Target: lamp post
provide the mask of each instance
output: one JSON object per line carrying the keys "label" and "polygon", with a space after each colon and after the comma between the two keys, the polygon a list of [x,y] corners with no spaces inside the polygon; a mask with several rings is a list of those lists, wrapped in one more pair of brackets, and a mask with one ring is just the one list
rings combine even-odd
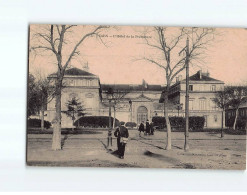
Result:
{"label": "lamp post", "polygon": [[107,94],[107,98],[109,101],[109,127],[108,131],[107,146],[108,150],[111,150],[112,148],[112,129],[111,114],[111,107],[113,96],[113,92],[112,88],[109,88]]}
{"label": "lamp post", "polygon": [[129,100],[130,108],[130,122],[132,122],[132,102],[133,101]]}

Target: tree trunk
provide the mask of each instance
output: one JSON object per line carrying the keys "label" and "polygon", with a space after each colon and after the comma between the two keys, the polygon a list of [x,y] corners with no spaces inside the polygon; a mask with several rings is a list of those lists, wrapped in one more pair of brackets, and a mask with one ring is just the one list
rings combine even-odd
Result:
{"label": "tree trunk", "polygon": [[222,119],[221,123],[222,121],[221,128],[221,138],[225,137],[224,136],[224,131],[223,133],[224,125],[224,110],[222,110]]}
{"label": "tree trunk", "polygon": [[41,131],[44,131],[44,105],[42,102],[41,109]]}
{"label": "tree trunk", "polygon": [[167,133],[167,141],[166,150],[170,150],[171,148],[171,127],[168,114],[168,92],[165,92],[164,105],[164,113],[166,121]]}
{"label": "tree trunk", "polygon": [[236,130],[236,125],[239,113],[239,108],[237,108],[236,111],[235,118],[233,126],[233,130]]}
{"label": "tree trunk", "polygon": [[56,86],[56,98],[55,96],[56,103],[55,108],[56,106],[56,112],[55,117],[53,126],[54,125],[53,129],[52,146],[52,150],[61,150],[61,94],[62,84],[62,80],[58,78],[58,80]]}
{"label": "tree trunk", "polygon": [[113,130],[115,128],[116,114],[116,109],[114,105],[113,107],[114,113],[113,126]]}

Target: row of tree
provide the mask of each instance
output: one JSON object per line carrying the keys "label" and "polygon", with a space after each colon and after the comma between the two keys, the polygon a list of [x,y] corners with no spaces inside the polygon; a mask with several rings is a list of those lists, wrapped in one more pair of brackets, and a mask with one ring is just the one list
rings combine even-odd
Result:
{"label": "row of tree", "polygon": [[222,126],[221,137],[223,137],[224,120],[225,116],[225,111],[229,109],[231,109],[235,110],[235,117],[233,125],[233,129],[235,130],[236,129],[236,125],[238,118],[239,112],[239,108],[242,103],[247,96],[247,86],[226,86],[223,91],[218,91],[214,100],[218,108],[219,107],[222,111]]}
{"label": "row of tree", "polygon": [[[51,84],[50,86],[50,81],[46,78],[45,77],[41,77],[40,74],[35,75],[29,74],[28,91],[28,101],[27,112],[28,118],[33,115],[39,115],[39,116],[41,120],[41,129],[43,132],[44,128],[44,122],[45,124],[44,117],[44,113],[47,108],[46,108],[48,103],[54,98],[54,88]],[[66,108],[65,110],[60,110],[73,120],[73,125],[76,118],[83,116],[86,114],[86,110],[83,106],[79,98],[73,97],[70,101],[69,99],[66,103],[65,102]]]}
{"label": "row of tree", "polygon": [[29,73],[28,86],[27,106],[27,112],[28,118],[32,115],[39,115],[41,118],[41,130],[44,130],[44,113],[48,102],[51,101],[54,96],[53,89],[51,86],[49,88],[49,81],[47,78],[43,78],[39,75],[35,77],[35,76]]}

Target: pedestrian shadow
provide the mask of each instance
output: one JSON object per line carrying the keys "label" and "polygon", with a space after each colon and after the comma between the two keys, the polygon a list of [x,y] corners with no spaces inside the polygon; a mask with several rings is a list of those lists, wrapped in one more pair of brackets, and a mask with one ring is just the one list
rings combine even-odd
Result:
{"label": "pedestrian shadow", "polygon": [[158,160],[164,161],[171,164],[175,165],[180,163],[180,161],[174,158],[166,156],[162,154],[163,155],[155,153],[154,153],[148,150],[147,149],[144,153],[145,156],[146,154],[146,156],[154,158]]}
{"label": "pedestrian shadow", "polygon": [[[157,148],[160,149],[166,150],[165,147],[162,147],[149,143],[139,140],[139,141],[143,143]],[[184,148],[174,145],[171,146],[178,149],[182,149]]]}
{"label": "pedestrian shadow", "polygon": [[119,158],[119,155],[118,150],[116,150],[110,153],[110,154],[118,158]]}
{"label": "pedestrian shadow", "polygon": [[138,141],[147,145],[149,145],[155,147],[159,149],[161,149],[166,150],[164,149],[166,148],[162,147],[149,143],[139,140]]}
{"label": "pedestrian shadow", "polygon": [[113,151],[108,149],[107,146],[102,140],[98,139],[98,140],[103,146],[107,152],[108,153],[114,156],[119,158],[118,150]]}
{"label": "pedestrian shadow", "polygon": [[149,157],[154,158],[161,161],[164,161],[175,166],[172,168],[179,168],[190,169],[194,169],[197,168],[193,165],[189,163],[183,163],[177,159],[172,157],[166,156],[162,154],[163,155],[155,153],[154,153],[148,150],[147,149],[144,153],[144,155]]}
{"label": "pedestrian shadow", "polygon": [[105,150],[109,151],[106,144],[101,140],[99,138],[98,141],[102,144],[105,149]]}

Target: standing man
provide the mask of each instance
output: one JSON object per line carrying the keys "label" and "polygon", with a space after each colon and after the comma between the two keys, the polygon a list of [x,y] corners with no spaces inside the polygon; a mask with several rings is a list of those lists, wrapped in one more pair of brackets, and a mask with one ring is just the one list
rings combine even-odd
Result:
{"label": "standing man", "polygon": [[116,130],[114,133],[114,136],[117,137],[117,142],[118,150],[119,158],[124,159],[125,148],[127,141],[128,136],[129,138],[129,133],[127,128],[123,126],[123,123],[120,123],[120,125]]}
{"label": "standing man", "polygon": [[154,135],[154,129],[153,122],[151,122],[150,125],[151,135]]}
{"label": "standing man", "polygon": [[144,121],[142,121],[140,125],[138,131],[139,129],[139,136],[141,136],[141,132],[145,133],[144,132]]}
{"label": "standing man", "polygon": [[147,120],[146,123],[146,134],[149,135],[150,135],[150,127],[149,120]]}

